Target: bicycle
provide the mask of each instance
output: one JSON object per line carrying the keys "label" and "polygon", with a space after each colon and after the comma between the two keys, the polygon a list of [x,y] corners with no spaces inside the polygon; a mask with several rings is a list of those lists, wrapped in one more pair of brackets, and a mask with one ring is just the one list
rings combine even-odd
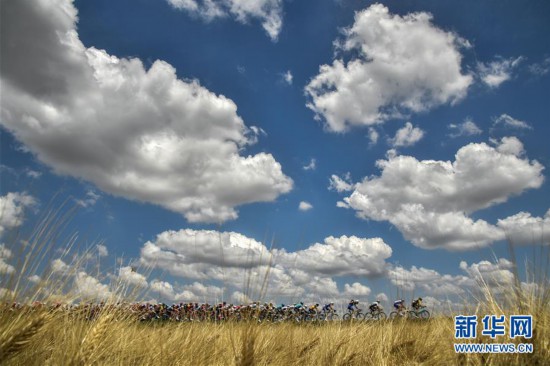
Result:
{"label": "bicycle", "polygon": [[383,309],[377,309],[379,310],[371,311],[367,312],[364,317],[365,320],[386,320],[387,318],[387,316]]}
{"label": "bicycle", "polygon": [[429,319],[431,315],[429,311],[427,310],[425,306],[423,306],[418,309],[414,309],[408,310],[408,314],[409,319],[418,319],[425,320]]}
{"label": "bicycle", "polygon": [[362,313],[362,309],[357,309],[355,310],[348,310],[348,313],[344,314],[343,316],[343,320],[345,321],[356,320],[360,321],[364,319],[365,315]]}

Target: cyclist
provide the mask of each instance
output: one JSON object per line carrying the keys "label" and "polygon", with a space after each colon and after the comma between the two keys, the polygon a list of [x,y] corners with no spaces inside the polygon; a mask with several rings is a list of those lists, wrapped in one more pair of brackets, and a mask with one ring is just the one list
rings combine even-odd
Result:
{"label": "cyclist", "polygon": [[317,313],[318,311],[319,304],[317,302],[316,304],[309,306],[309,309],[310,313]]}
{"label": "cyclist", "polygon": [[403,299],[399,299],[401,300],[396,300],[394,303],[394,307],[398,313],[406,309],[405,304],[405,300]]}
{"label": "cyclist", "polygon": [[418,310],[423,307],[422,300],[422,299],[420,296],[419,298],[413,301],[411,305],[414,310]]}
{"label": "cyclist", "polygon": [[353,312],[358,310],[358,306],[359,301],[357,300],[352,299],[349,303],[347,308],[349,312],[353,313]]}
{"label": "cyclist", "polygon": [[369,308],[371,312],[372,313],[373,313],[379,310],[381,310],[380,301],[377,300],[370,305],[369,304]]}
{"label": "cyclist", "polygon": [[328,303],[323,306],[322,311],[325,313],[330,313],[334,311],[333,307],[334,305],[334,303]]}

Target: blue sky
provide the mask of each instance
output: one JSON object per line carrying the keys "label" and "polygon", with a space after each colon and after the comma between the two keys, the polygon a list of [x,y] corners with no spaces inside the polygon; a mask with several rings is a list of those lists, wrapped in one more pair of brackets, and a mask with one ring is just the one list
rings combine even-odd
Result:
{"label": "blue sky", "polygon": [[[101,257],[106,277],[96,278],[82,269],[73,281],[90,296],[107,290],[103,285],[113,278],[146,288],[165,301],[225,298],[236,301],[245,288],[226,279],[270,269],[270,289],[266,298],[284,302],[357,297],[364,301],[394,296],[399,288],[407,298],[420,294],[434,303],[457,302],[473,290],[481,278],[496,288],[508,285],[514,265],[508,261],[507,238],[515,242],[522,279],[528,287],[523,261],[550,238],[549,188],[545,176],[550,163],[548,94],[550,79],[550,5],[543,1],[520,2],[338,1],[229,0],[206,2],[192,0],[27,2],[5,1],[2,6],[1,193],[3,209],[0,230],[10,254],[1,258],[0,269],[9,273],[16,251],[7,239],[21,228],[32,228],[55,193],[79,207],[68,229],[79,233],[85,246],[101,240],[109,253]],[[272,264],[258,258],[272,245],[276,248]],[[148,266],[155,268],[148,278],[140,277]],[[133,265],[137,272],[122,269]]]}

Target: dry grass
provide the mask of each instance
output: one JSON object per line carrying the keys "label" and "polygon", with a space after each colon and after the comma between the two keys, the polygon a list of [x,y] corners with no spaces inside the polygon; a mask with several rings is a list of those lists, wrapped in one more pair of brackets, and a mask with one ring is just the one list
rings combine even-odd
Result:
{"label": "dry grass", "polygon": [[[536,315],[535,332],[532,342],[534,346],[534,354],[487,354],[457,355],[454,351],[454,324],[451,318],[437,318],[428,322],[399,321],[370,324],[325,324],[320,326],[312,325],[228,323],[223,324],[203,323],[170,323],[142,324],[129,319],[117,319],[107,312],[95,321],[73,320],[62,314],[47,322],[43,322],[43,314],[29,313],[20,318],[14,318],[14,314],[4,313],[1,319],[0,327],[28,322],[33,325],[22,326],[13,337],[30,342],[26,347],[9,347],[12,358],[2,358],[6,365],[197,365],[418,365],[543,365],[549,363],[550,318],[548,313]],[[491,338],[483,337],[474,342],[489,342]],[[33,336],[37,328],[41,328],[39,335]],[[509,342],[507,337],[500,342]]]}

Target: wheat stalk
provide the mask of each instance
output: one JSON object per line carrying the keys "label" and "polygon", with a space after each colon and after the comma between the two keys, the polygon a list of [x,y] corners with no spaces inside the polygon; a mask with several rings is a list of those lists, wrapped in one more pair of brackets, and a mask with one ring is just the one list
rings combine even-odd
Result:
{"label": "wheat stalk", "polygon": [[46,322],[46,317],[44,313],[42,315],[26,324],[18,330],[10,337],[0,343],[0,360],[4,361],[14,356],[24,349],[30,342],[32,337],[36,335],[40,330]]}
{"label": "wheat stalk", "polygon": [[73,360],[72,364],[82,365],[87,365],[92,364],[91,360],[95,352],[99,347],[102,341],[103,336],[110,324],[110,321],[112,317],[112,314],[107,314],[102,316],[83,339],[81,343],[79,351],[76,356],[76,359]]}

